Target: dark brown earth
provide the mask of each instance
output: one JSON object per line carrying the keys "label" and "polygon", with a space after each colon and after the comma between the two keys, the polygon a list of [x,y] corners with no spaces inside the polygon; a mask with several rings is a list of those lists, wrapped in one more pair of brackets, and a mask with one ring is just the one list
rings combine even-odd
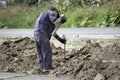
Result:
{"label": "dark brown earth", "polygon": [[103,47],[98,43],[94,43],[94,44],[89,41],[81,48],[78,50],[75,49],[66,51],[66,53],[64,53],[64,50],[59,47],[53,49],[53,66],[56,68],[53,71],[44,73],[38,71],[39,67],[38,59],[36,50],[35,48],[34,41],[29,38],[22,38],[12,41],[7,41],[3,42],[0,46],[0,71],[5,72],[14,72],[21,73],[36,74],[40,74],[60,76],[64,76],[71,77],[75,79],[82,80],[120,80],[120,44],[110,44]]}

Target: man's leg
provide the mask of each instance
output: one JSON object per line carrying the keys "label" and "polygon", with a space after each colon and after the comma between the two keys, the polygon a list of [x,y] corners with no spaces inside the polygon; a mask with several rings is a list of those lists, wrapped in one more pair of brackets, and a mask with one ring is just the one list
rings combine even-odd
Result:
{"label": "man's leg", "polygon": [[41,35],[37,34],[34,36],[35,40],[34,39],[36,47],[37,48],[37,52],[39,56],[40,69],[43,69],[43,56],[41,52],[42,50],[41,45],[41,41],[40,36]]}
{"label": "man's leg", "polygon": [[39,60],[41,66],[39,67],[42,69],[48,70],[53,68],[52,65],[52,50],[50,46],[50,42],[48,37],[46,36],[48,35],[42,32],[39,34],[35,35],[35,41],[37,49],[38,54],[40,59]]}
{"label": "man's leg", "polygon": [[41,41],[42,45],[41,44],[42,51],[41,52],[43,56],[43,69],[47,70],[52,69],[53,69],[52,64],[52,50],[50,46],[50,42],[48,37],[44,32],[42,36],[41,34],[41,39],[42,37]]}

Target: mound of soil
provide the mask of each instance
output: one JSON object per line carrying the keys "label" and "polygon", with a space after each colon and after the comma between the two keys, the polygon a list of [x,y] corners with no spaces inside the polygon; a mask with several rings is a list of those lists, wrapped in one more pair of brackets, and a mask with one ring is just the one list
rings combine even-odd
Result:
{"label": "mound of soil", "polygon": [[75,49],[64,52],[64,50],[59,47],[60,48],[57,48],[53,49],[53,65],[55,68],[55,70],[48,72],[45,73],[41,72],[38,71],[39,66],[37,54],[34,43],[34,41],[29,38],[25,37],[27,38],[22,38],[17,40],[11,41],[7,41],[3,42],[0,46],[0,71],[9,72],[25,73],[32,74],[43,74],[61,76],[67,76],[71,77],[75,79],[82,80],[120,80],[120,44],[113,44],[104,46],[99,45],[99,43],[93,43],[95,44],[89,43],[85,43],[87,44],[78,50]]}

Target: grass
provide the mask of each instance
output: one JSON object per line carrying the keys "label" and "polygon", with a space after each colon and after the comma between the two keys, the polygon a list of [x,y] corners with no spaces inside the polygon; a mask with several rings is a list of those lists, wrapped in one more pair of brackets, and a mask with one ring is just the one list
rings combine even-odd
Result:
{"label": "grass", "polygon": [[23,6],[25,7],[21,6],[10,6],[12,7],[8,7],[5,9],[1,9],[0,15],[3,15],[1,16],[0,17],[0,28],[6,27],[9,28],[33,28],[34,27],[34,23],[37,17],[43,10],[44,9],[39,9],[39,10],[35,8],[35,9],[29,7]]}
{"label": "grass", "polygon": [[[120,25],[120,16],[119,12],[120,14],[119,8],[115,8],[114,9],[112,5],[111,7],[111,4],[106,4],[108,5],[103,5],[99,7],[84,7],[86,8],[77,7],[73,9],[69,9],[65,12],[64,12],[67,16],[68,18],[68,22],[62,26],[67,27],[104,27],[115,26]],[[116,13],[117,12],[119,13]],[[114,8],[115,6],[116,7],[115,5]]]}
{"label": "grass", "polygon": [[[67,8],[66,10],[62,10],[63,6],[57,5],[55,5],[59,8],[60,12],[60,13],[64,13],[67,17],[68,21],[64,24],[63,23],[62,27],[106,27],[120,25],[120,13],[119,15],[120,11],[119,8],[120,6],[118,4],[120,4],[120,3],[117,3],[117,5],[110,6],[112,5],[110,4],[106,4],[99,7],[92,7],[86,6],[88,7],[84,7],[80,8],[82,7]],[[49,4],[45,7],[46,6],[42,7],[32,7],[32,8],[27,6],[19,5],[14,6],[10,6],[6,8],[2,9],[1,7],[0,11],[0,28],[33,28],[34,26],[35,21],[36,19],[40,14],[41,13],[45,10],[48,9],[49,6],[51,6],[51,4]],[[68,5],[67,7],[69,7]]]}

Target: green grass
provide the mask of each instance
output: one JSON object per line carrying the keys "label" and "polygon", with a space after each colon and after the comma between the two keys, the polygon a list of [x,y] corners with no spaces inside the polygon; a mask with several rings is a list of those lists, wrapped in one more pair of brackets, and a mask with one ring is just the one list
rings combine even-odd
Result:
{"label": "green grass", "polygon": [[[9,28],[33,28],[34,27],[34,23],[37,17],[38,15],[39,17],[39,15],[43,10],[44,9],[39,9],[39,10],[36,8],[32,8],[34,9],[24,6],[25,7],[19,6],[15,6],[10,8],[4,9],[2,9],[1,15],[2,15],[4,16],[0,16],[0,28],[6,27]],[[13,10],[10,10],[11,9]]]}
{"label": "green grass", "polygon": [[108,5],[103,5],[99,7],[84,7],[86,8],[77,7],[73,9],[68,9],[68,10],[64,12],[67,16],[68,18],[68,22],[63,25],[65,27],[107,27],[116,26],[120,25],[120,12],[118,8],[113,8],[113,6],[106,4]]}
{"label": "green grass", "polygon": [[[82,9],[79,5],[79,7],[74,7],[66,8],[65,10],[61,9],[66,6],[55,5],[59,8],[60,12],[60,13],[64,13],[67,17],[67,21],[68,20],[65,24],[62,25],[62,27],[106,27],[120,25],[120,15],[119,6],[118,8],[114,6],[108,5],[103,5],[99,7],[92,7],[86,6],[88,7],[82,7]],[[12,28],[33,28],[34,26],[34,24],[36,19],[40,14],[41,13],[45,10],[48,9],[49,6],[51,6],[51,4],[49,4],[45,7],[31,7],[33,8],[26,6],[18,6],[20,5],[12,6],[8,7],[4,9],[1,9],[0,14],[0,28],[5,28],[3,27]],[[68,5],[67,7],[69,7]]]}

